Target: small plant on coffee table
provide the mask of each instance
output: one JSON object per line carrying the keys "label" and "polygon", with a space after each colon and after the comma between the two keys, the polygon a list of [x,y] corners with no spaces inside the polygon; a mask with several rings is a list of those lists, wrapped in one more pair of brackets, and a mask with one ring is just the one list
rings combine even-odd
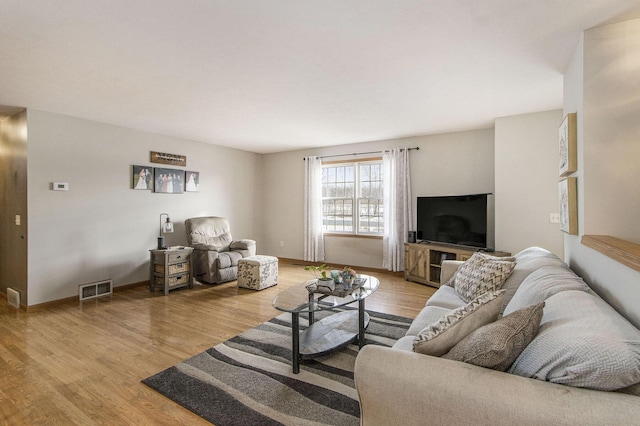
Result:
{"label": "small plant on coffee table", "polygon": [[331,280],[332,278],[331,277],[327,277],[327,273],[331,270],[331,266],[329,266],[325,264],[320,264],[322,265],[309,265],[304,268],[305,270],[309,271],[313,274],[316,279],[323,280]]}
{"label": "small plant on coffee table", "polygon": [[345,266],[343,269],[343,271],[341,273],[341,277],[344,279],[350,279],[355,277],[357,273],[356,272],[354,269],[349,266]]}

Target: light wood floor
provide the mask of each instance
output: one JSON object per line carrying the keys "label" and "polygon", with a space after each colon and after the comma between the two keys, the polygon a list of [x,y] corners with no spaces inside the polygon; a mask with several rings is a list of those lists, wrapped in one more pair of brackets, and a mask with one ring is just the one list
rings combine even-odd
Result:
{"label": "light wood floor", "polygon": [[[311,278],[300,263],[280,261],[279,285],[259,292],[237,288],[235,281],[219,285],[175,290],[165,297],[159,292],[150,293],[145,286],[116,291],[114,295],[83,302],[74,301],[29,312],[19,311],[7,305],[6,300],[0,297],[0,425],[90,425],[94,424],[123,425],[135,424],[140,425],[199,425],[207,422],[142,384],[141,380],[222,342],[281,313],[270,305],[277,292]],[[367,309],[414,318],[436,289],[405,280],[398,274],[375,271],[370,273],[381,279],[380,289],[366,301]]]}

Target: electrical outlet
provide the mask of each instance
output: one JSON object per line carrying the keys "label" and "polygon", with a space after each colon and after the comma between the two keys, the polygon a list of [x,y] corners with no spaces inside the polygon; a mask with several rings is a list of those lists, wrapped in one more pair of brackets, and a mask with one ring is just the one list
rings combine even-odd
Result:
{"label": "electrical outlet", "polygon": [[20,226],[21,224],[21,216],[19,215],[15,215],[15,225]]}
{"label": "electrical outlet", "polygon": [[52,182],[52,189],[55,191],[68,191],[69,189],[69,183],[67,182]]}
{"label": "electrical outlet", "polygon": [[280,247],[284,247],[284,241],[280,241]]}
{"label": "electrical outlet", "polygon": [[560,223],[560,214],[558,213],[550,213],[549,220],[550,223]]}

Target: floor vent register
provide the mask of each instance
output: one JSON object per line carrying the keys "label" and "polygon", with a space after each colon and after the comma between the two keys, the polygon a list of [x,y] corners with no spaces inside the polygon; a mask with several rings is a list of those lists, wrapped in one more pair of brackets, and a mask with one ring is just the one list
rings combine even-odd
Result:
{"label": "floor vent register", "polygon": [[20,308],[20,292],[12,288],[7,288],[7,298],[8,304],[18,309]]}
{"label": "floor vent register", "polygon": [[79,288],[79,300],[81,301],[94,298],[112,294],[113,290],[112,285],[112,280],[105,280],[92,283],[80,285]]}

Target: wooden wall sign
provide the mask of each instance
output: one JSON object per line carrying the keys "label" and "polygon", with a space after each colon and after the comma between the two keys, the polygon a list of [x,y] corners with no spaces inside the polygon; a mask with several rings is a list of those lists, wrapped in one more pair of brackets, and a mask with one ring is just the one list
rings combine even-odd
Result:
{"label": "wooden wall sign", "polygon": [[186,156],[164,153],[150,151],[150,161],[153,163],[168,164],[178,166],[186,167]]}

